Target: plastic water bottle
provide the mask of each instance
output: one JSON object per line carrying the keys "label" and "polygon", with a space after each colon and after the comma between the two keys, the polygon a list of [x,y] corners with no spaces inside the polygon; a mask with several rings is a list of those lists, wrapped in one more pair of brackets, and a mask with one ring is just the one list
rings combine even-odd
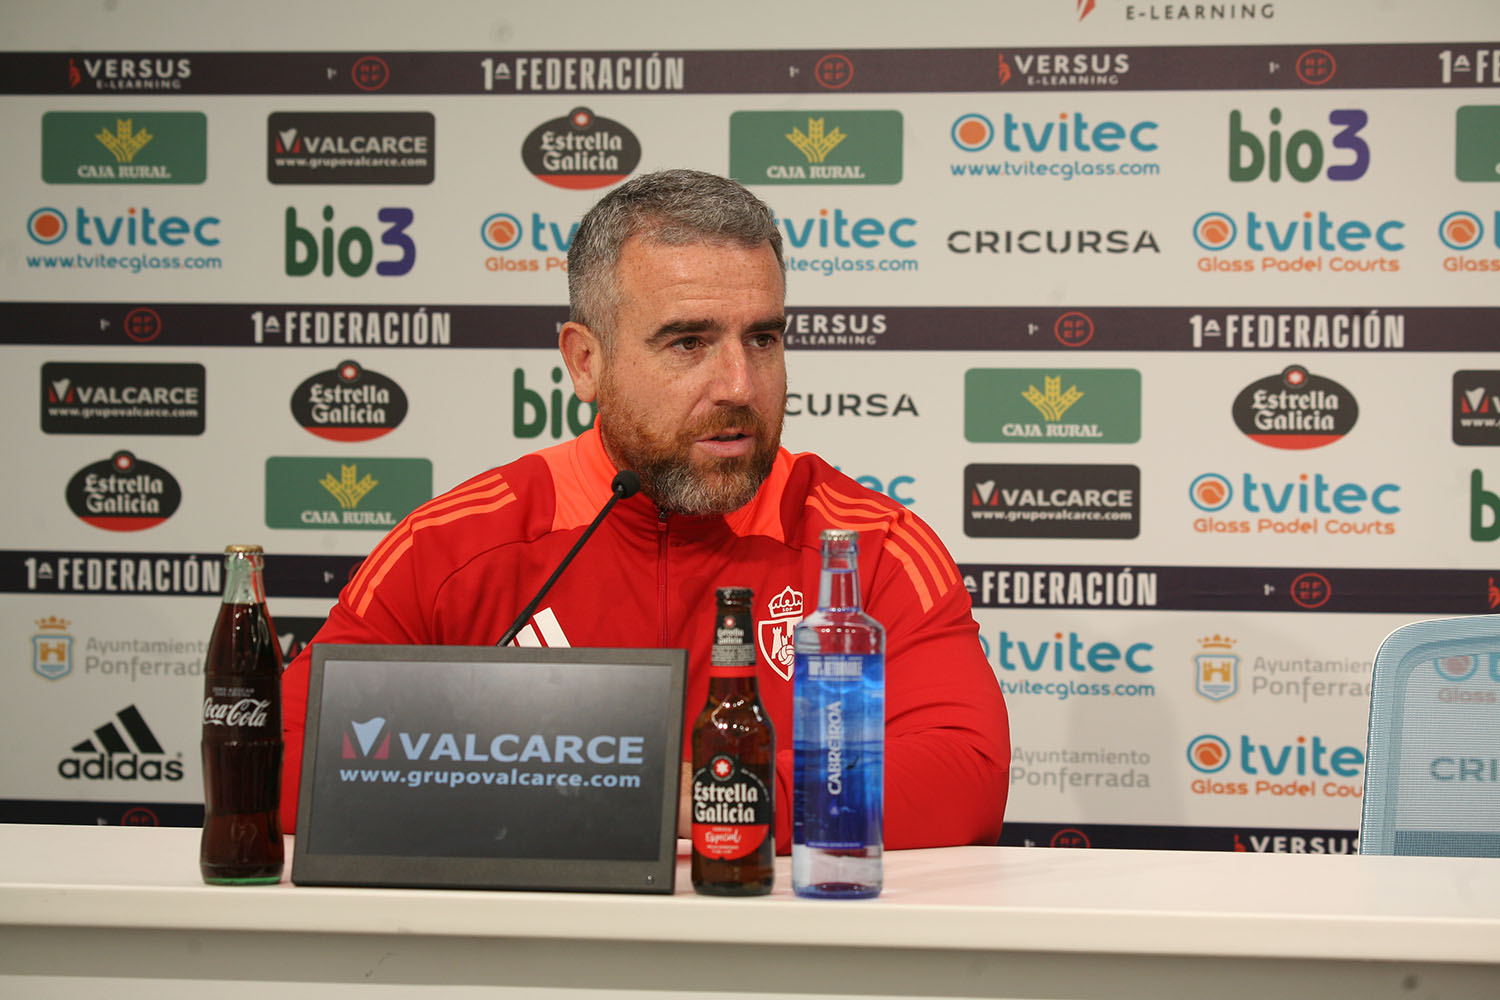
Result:
{"label": "plastic water bottle", "polygon": [[822,559],[817,610],[798,625],[795,632],[792,883],[796,895],[831,898],[878,896],[882,887],[882,848],[884,725],[884,628],[861,609],[858,572],[858,534],[853,531],[832,529],[821,533]]}

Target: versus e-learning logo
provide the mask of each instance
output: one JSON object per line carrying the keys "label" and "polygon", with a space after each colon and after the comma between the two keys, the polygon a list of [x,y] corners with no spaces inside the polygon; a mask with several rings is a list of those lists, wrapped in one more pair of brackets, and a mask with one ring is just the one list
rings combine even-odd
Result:
{"label": "versus e-learning logo", "polygon": [[[1297,480],[1260,479],[1248,472],[1235,477],[1213,472],[1199,475],[1191,481],[1188,491],[1191,504],[1203,513],[1229,515],[1224,518],[1211,516],[1195,518],[1192,528],[1199,533],[1237,535],[1276,534],[1295,536],[1322,534],[1337,536],[1388,536],[1396,534],[1396,523],[1379,515],[1394,517],[1402,511],[1397,495],[1402,487],[1394,483],[1366,484],[1329,480],[1320,473],[1298,475]],[[1256,515],[1252,518],[1239,518],[1240,514]]]}

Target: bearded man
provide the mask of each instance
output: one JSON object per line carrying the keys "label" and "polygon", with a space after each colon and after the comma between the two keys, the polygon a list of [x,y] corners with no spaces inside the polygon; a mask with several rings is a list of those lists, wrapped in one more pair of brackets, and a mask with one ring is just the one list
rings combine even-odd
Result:
{"label": "bearded man", "polygon": [[[697,171],[671,170],[638,177],[609,193],[583,217],[568,253],[570,315],[558,342],[579,399],[597,403],[596,425],[578,437],[477,476],[412,512],[363,561],[313,642],[494,645],[612,494],[611,482],[620,469],[639,473],[641,492],[620,502],[550,591],[517,640],[527,645],[687,649],[689,656],[685,737],[706,697],[715,587],[751,586],[758,629],[757,678],[761,699],[779,735],[775,830],[778,852],[789,851],[791,833],[792,625],[817,602],[821,531],[835,527],[859,532],[861,593],[887,635],[885,847],[889,849],[997,842],[1008,788],[1009,738],[1005,704],[979,642],[968,593],[947,550],[930,528],[903,506],[858,484],[812,453],[792,454],[779,446],[786,397],[784,275],[781,236],[769,208],[736,182]],[[282,822],[287,831],[295,825],[311,646],[290,665],[283,678],[285,743]]]}

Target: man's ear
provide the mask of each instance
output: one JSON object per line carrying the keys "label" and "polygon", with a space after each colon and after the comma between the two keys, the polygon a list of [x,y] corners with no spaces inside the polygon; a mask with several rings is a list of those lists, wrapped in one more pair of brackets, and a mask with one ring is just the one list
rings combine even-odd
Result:
{"label": "man's ear", "polygon": [[575,395],[583,402],[592,402],[596,399],[604,363],[602,346],[598,335],[585,325],[571,321],[563,325],[559,335],[559,349],[573,381]]}

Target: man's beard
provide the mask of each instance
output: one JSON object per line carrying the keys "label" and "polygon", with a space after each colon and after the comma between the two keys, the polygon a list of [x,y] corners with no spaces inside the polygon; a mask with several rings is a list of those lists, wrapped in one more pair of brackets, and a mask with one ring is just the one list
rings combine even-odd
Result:
{"label": "man's beard", "polygon": [[[699,423],[680,429],[670,441],[653,440],[636,412],[619,412],[605,405],[605,387],[601,386],[598,423],[608,452],[619,468],[635,470],[641,478],[642,491],[664,511],[700,516],[729,514],[750,502],[769,473],[778,454],[783,400],[773,428],[749,407],[719,409]],[[732,457],[711,457],[695,465],[692,453],[694,442],[732,427],[753,435],[756,443],[751,454]]]}

